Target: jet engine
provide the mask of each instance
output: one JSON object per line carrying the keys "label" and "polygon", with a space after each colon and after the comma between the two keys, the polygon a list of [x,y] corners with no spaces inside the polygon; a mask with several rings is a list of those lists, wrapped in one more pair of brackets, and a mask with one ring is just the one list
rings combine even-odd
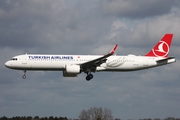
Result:
{"label": "jet engine", "polygon": [[80,66],[78,65],[67,65],[66,64],[65,69],[63,72],[63,76],[66,77],[76,77],[77,75],[77,74],[81,73],[80,68]]}

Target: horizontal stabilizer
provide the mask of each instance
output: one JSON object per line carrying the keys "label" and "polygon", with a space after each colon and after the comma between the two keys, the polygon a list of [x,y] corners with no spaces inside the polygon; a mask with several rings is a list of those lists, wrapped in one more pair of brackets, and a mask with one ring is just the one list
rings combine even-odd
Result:
{"label": "horizontal stabilizer", "polygon": [[171,63],[176,62],[175,57],[170,57],[156,61],[158,65],[162,65]]}

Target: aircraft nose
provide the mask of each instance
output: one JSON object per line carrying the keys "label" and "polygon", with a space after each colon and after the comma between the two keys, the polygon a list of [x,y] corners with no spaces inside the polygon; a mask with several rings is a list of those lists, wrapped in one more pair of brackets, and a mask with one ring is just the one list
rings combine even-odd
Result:
{"label": "aircraft nose", "polygon": [[8,60],[5,64],[6,67],[10,67],[10,64]]}

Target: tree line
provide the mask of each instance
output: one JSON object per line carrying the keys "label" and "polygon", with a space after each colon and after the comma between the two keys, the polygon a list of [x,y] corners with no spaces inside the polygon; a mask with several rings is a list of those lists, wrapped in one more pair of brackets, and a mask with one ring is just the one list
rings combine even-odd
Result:
{"label": "tree line", "polygon": [[[99,107],[92,107],[86,110],[85,109],[80,112],[78,119],[73,119],[65,117],[54,117],[52,116],[48,117],[44,117],[34,116],[36,117],[26,116],[28,117],[24,116],[22,117],[18,116],[10,118],[4,117],[6,116],[0,117],[0,120],[122,120],[119,118],[114,118],[112,114],[112,111],[110,109]],[[149,118],[137,119],[140,120],[180,120],[180,118],[168,117],[164,119],[156,118],[153,119]],[[126,119],[129,120],[134,120],[132,119]]]}
{"label": "tree line", "polygon": [[[21,116],[23,117],[18,116],[10,118],[9,118],[5,116],[1,117],[0,116],[0,120],[85,120],[83,119],[73,119],[65,117],[52,117],[54,116],[46,117],[41,117],[37,116],[33,117],[29,116],[25,117],[27,116]],[[154,119],[149,118],[137,119],[140,120],[180,120],[180,118],[170,117],[169,117],[162,119],[158,118],[154,118]],[[119,118],[114,118],[116,119],[112,119],[115,120],[123,120]],[[104,120],[100,118],[96,118],[98,119],[94,119],[97,120]],[[132,119],[126,119],[129,120],[134,120]]]}
{"label": "tree line", "polygon": [[0,118],[0,120],[70,120],[66,117],[52,117],[54,116],[46,117],[41,117],[37,116],[33,117],[29,116],[25,117],[27,116],[21,116],[23,117],[18,116],[10,118],[9,118],[5,116],[4,116]]}

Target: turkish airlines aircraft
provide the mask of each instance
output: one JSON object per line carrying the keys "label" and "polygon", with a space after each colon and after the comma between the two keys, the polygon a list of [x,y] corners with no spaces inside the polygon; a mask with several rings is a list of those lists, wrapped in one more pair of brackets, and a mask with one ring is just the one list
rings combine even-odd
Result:
{"label": "turkish airlines aircraft", "polygon": [[132,71],[146,69],[176,62],[175,57],[168,57],[168,55],[173,35],[174,34],[165,34],[163,38],[158,42],[152,50],[144,56],[126,55],[128,56],[119,56],[113,55],[115,52],[118,45],[117,43],[113,48],[108,54],[104,55],[49,55],[35,54],[31,54],[19,55],[14,57],[10,60],[5,63],[5,66],[9,68],[19,70],[23,70],[25,74],[21,77],[24,79],[26,78],[26,71],[29,70],[37,70],[62,71],[64,77],[75,77],[79,74],[83,72],[87,74],[86,78],[87,82],[93,78],[92,72],[107,71]]}

